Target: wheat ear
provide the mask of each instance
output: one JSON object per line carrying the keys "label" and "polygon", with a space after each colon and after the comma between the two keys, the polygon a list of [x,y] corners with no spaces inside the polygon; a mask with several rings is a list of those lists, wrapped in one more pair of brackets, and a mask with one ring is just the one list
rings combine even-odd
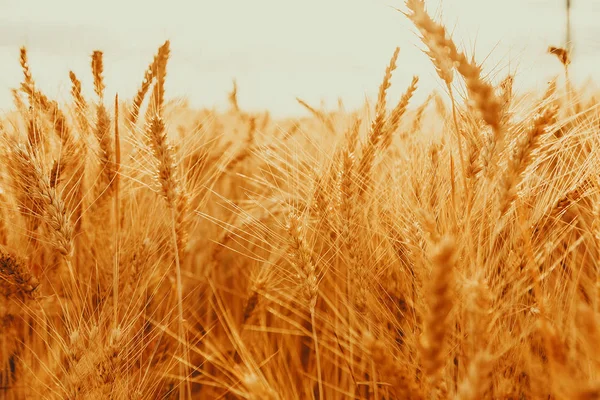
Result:
{"label": "wheat ear", "polygon": [[[66,210],[66,206],[54,187],[52,187],[49,175],[45,173],[44,169],[38,158],[23,146],[19,144],[15,144],[12,149],[15,162],[19,166],[19,170],[24,171],[32,178],[32,182],[31,188],[33,192],[31,195],[42,203],[44,212],[43,219],[52,231],[50,242],[51,246],[61,254],[67,261],[70,261],[73,251],[73,243],[71,222]],[[75,275],[69,262],[69,269],[74,282],[75,282]]]}
{"label": "wheat ear", "polygon": [[[164,83],[166,75],[166,69],[168,53],[163,53],[164,57],[160,59],[156,67],[156,81],[150,101],[149,113],[150,117],[147,127],[147,137],[155,159],[157,163],[157,178],[161,188],[162,195],[171,214],[171,227],[176,270],[177,297],[179,324],[179,346],[183,346],[182,354],[184,361],[179,363],[181,378],[187,382],[187,352],[184,327],[183,306],[183,287],[181,273],[181,262],[187,238],[187,212],[188,198],[176,176],[176,167],[173,148],[168,142],[166,128],[162,116],[164,101]],[[181,400],[185,397],[185,392],[180,389],[179,394]],[[165,45],[168,50],[168,42]]]}
{"label": "wheat ear", "polygon": [[148,67],[145,72],[141,87],[139,89],[134,99],[131,109],[127,118],[129,123],[133,126],[137,123],[141,106],[154,78],[156,77],[159,62],[167,58],[170,52],[170,41],[166,41],[159,49],[152,62]]}
{"label": "wheat ear", "polygon": [[386,119],[387,91],[391,85],[391,80],[392,74],[395,69],[400,49],[396,48],[388,65],[386,68],[384,78],[379,88],[375,110],[376,114],[372,122],[368,136],[367,141],[363,147],[363,151],[358,165],[359,185],[359,193],[364,194],[370,186],[371,182],[371,173],[377,150],[384,133],[384,127]]}
{"label": "wheat ear", "polygon": [[115,194],[113,199],[115,239],[115,249],[113,273],[113,277],[114,325],[114,329],[118,329],[119,325],[118,320],[119,277],[119,262],[120,240],[120,229],[121,225],[120,214],[120,164],[121,154],[119,130],[119,112],[118,93],[115,97],[115,118],[114,122],[115,140],[115,167],[114,190]]}
{"label": "wheat ear", "polygon": [[532,127],[528,129],[525,136],[517,142],[515,147],[506,172],[502,178],[501,183],[499,206],[500,215],[504,215],[516,197],[516,188],[523,178],[523,174],[528,165],[532,163],[532,153],[538,146],[540,137],[545,131],[546,127],[552,123],[556,115],[555,108],[546,108],[535,116]]}
{"label": "wheat ear", "polygon": [[439,379],[440,373],[446,361],[444,355],[445,339],[449,326],[449,317],[453,302],[452,292],[454,263],[456,258],[456,244],[453,238],[446,236],[439,239],[430,255],[430,259],[433,267],[430,286],[427,300],[429,312],[425,318],[424,325],[424,332],[421,338],[420,349],[423,367],[425,372],[435,385]]}

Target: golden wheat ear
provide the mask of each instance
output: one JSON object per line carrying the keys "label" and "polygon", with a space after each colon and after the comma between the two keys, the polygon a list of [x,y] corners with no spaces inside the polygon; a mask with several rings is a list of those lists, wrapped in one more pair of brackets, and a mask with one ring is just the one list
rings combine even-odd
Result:
{"label": "golden wheat ear", "polygon": [[111,132],[112,128],[111,118],[104,102],[105,90],[103,53],[100,51],[93,51],[91,58],[91,66],[94,83],[94,91],[97,97],[96,108],[96,118],[93,132],[99,145],[98,154],[100,165],[100,178],[97,182],[95,189],[95,198],[94,207],[99,212],[106,212],[110,215],[110,211],[109,198],[114,199],[118,184],[117,157],[118,148],[117,144],[112,142],[118,140],[118,104],[115,102],[114,139]]}
{"label": "golden wheat ear", "polygon": [[438,385],[441,374],[446,362],[444,355],[445,339],[449,329],[449,319],[454,301],[453,299],[454,271],[457,255],[457,245],[451,236],[441,238],[435,243],[430,255],[433,271],[427,300],[429,312],[425,320],[424,333],[421,339],[420,345],[421,361],[425,372],[432,382],[434,387]]}
{"label": "golden wheat ear", "polygon": [[67,259],[71,258],[73,251],[73,245],[72,228],[70,218],[64,202],[60,195],[50,181],[50,174],[47,173],[43,165],[35,155],[22,145],[16,143],[11,149],[15,164],[17,168],[19,179],[26,179],[28,187],[31,191],[30,195],[37,200],[42,208],[42,213],[41,217],[50,229],[49,243],[56,250]]}
{"label": "golden wheat ear", "polygon": [[552,46],[548,46],[548,53],[556,56],[559,60],[565,67],[569,65],[571,61],[570,58],[569,52],[564,48]]}
{"label": "golden wheat ear", "polygon": [[[189,366],[189,360],[187,332],[184,326],[182,263],[186,252],[189,230],[189,196],[179,175],[174,149],[168,140],[166,127],[163,117],[166,71],[169,54],[169,42],[167,41],[159,51],[156,62],[153,66],[153,75],[156,80],[151,96],[146,116],[146,138],[155,160],[156,172],[156,179],[160,187],[162,196],[170,213],[172,246],[174,250],[177,300],[179,347],[181,359],[178,364],[180,376],[187,377]],[[180,398],[184,398],[185,389],[179,388]],[[184,383],[189,391],[189,381],[184,377]]]}
{"label": "golden wheat ear", "polygon": [[359,183],[359,193],[363,196],[370,188],[372,181],[371,175],[377,151],[380,149],[380,141],[384,139],[385,133],[384,129],[386,120],[387,110],[387,92],[391,84],[391,79],[393,71],[397,68],[397,60],[401,49],[397,47],[394,52],[390,61],[386,68],[383,80],[379,88],[377,100],[375,107],[375,116],[371,123],[371,126],[368,134],[367,141],[362,148],[362,154],[359,162],[357,168]]}
{"label": "golden wheat ear", "polygon": [[16,299],[19,298],[22,302],[26,299],[35,299],[38,293],[39,281],[34,275],[25,261],[8,253],[0,252],[0,294],[7,298],[11,297]]}
{"label": "golden wheat ear", "polygon": [[392,142],[393,135],[397,130],[400,124],[402,118],[406,112],[408,105],[416,90],[419,79],[417,76],[414,76],[409,86],[397,104],[392,111],[387,121],[381,143],[382,151],[386,151],[390,146]]}
{"label": "golden wheat ear", "polygon": [[131,126],[135,126],[137,122],[142,104],[147,93],[150,88],[153,81],[157,76],[165,64],[170,54],[170,42],[167,40],[159,49],[152,62],[145,72],[142,83],[135,97],[127,118],[128,121]]}
{"label": "golden wheat ear", "polygon": [[506,172],[502,178],[501,183],[499,206],[500,216],[504,215],[517,197],[516,188],[523,178],[523,174],[526,169],[533,161],[533,152],[539,145],[541,136],[545,133],[546,128],[554,122],[556,117],[556,110],[551,107],[547,107],[535,116],[532,126],[528,129],[525,136],[520,139],[515,147]]}
{"label": "golden wheat ear", "polygon": [[424,0],[406,0],[406,5],[410,12],[403,12],[415,25],[422,34],[423,42],[430,48],[430,55],[442,79],[449,85],[451,81],[450,66],[454,66],[464,79],[471,98],[480,112],[484,121],[493,129],[496,136],[501,136],[501,105],[494,93],[492,86],[483,79],[481,69],[474,61],[470,61],[464,53],[458,50],[457,46],[447,33],[444,26],[434,21],[426,11]]}

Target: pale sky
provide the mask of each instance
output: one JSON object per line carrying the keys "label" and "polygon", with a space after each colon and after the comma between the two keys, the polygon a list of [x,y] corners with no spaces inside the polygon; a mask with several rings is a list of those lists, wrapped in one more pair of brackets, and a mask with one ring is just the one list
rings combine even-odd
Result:
{"label": "pale sky", "polygon": [[[224,108],[233,77],[238,81],[240,106],[249,109],[268,108],[277,115],[303,113],[294,99],[298,96],[317,106],[323,101],[333,109],[340,96],[348,106],[357,106],[375,93],[395,46],[402,48],[390,95],[398,96],[408,84],[413,74],[421,76],[420,99],[439,83],[410,22],[392,7],[404,9],[404,0],[173,0],[169,1],[141,0],[0,0],[0,62],[4,71],[0,76],[0,110],[11,108],[10,88],[16,87],[22,78],[18,61],[19,46],[27,45],[34,78],[46,93],[66,100],[69,92],[68,70],[72,69],[89,89],[92,83],[88,57],[95,49],[104,50],[107,96],[119,92],[121,98],[130,98],[135,94],[146,67],[159,45],[166,39],[171,39],[172,55],[168,69],[167,96],[187,96],[193,105]],[[548,45],[564,45],[564,0],[428,0],[427,6],[437,19],[441,17],[457,42],[469,50],[475,49],[478,62],[487,59],[484,70],[504,74],[509,66],[519,72],[518,82],[532,86],[545,84],[549,76],[560,73],[560,66],[554,58],[545,54]],[[572,0],[576,52],[573,68],[576,81],[594,73],[600,62],[600,7],[599,0]]]}

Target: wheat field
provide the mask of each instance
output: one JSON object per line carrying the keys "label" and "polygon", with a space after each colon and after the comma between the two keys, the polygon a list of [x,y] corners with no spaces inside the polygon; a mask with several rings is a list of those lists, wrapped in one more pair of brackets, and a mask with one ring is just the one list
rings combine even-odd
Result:
{"label": "wheat field", "polygon": [[[95,50],[90,57],[93,82],[83,82],[70,71],[71,99],[64,103],[47,97],[36,84],[35,75],[43,66],[29,65],[26,47],[17,55],[23,72],[21,85],[13,90],[14,110],[0,120],[0,229],[0,399],[461,399],[599,399],[600,395],[600,148],[598,101],[569,80],[570,51],[556,46],[547,50],[565,69],[543,92],[517,92],[512,74],[493,82],[474,56],[455,44],[446,28],[430,16],[422,0],[406,0],[399,11],[414,24],[444,90],[433,91],[421,105],[412,100],[420,85],[417,75],[398,99],[388,95],[394,71],[403,58],[400,49],[390,49],[390,61],[382,60],[382,79],[377,98],[357,110],[320,108],[297,99],[311,117],[282,119],[240,108],[235,82],[226,112],[194,109],[166,92],[170,41],[161,44],[144,74],[138,93],[105,94],[103,53]],[[90,99],[81,94],[86,85],[95,91]]]}

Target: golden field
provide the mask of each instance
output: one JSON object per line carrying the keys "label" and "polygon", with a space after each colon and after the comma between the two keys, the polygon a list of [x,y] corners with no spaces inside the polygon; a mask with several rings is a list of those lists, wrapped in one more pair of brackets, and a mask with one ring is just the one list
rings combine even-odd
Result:
{"label": "golden field", "polygon": [[[21,49],[22,84],[13,91],[15,111],[2,118],[0,148],[3,166],[0,173],[0,397],[4,399],[374,399],[600,399],[600,247],[599,102],[569,81],[569,52],[561,48],[549,49],[566,71],[541,93],[514,91],[512,74],[492,82],[475,59],[454,43],[445,27],[430,17],[422,0],[407,0],[402,10],[415,26],[445,90],[432,93],[422,105],[411,101],[420,84],[417,76],[399,99],[387,95],[394,72],[403,55],[392,48],[376,100],[359,110],[317,108],[298,99],[311,117],[300,119],[273,119],[268,112],[250,113],[239,106],[235,84],[228,111],[194,110],[181,100],[167,100],[169,41],[161,45],[145,73],[138,93],[114,98],[105,93],[103,53],[95,50],[91,58],[92,82],[83,82],[71,71],[72,97],[68,105],[49,98],[36,86],[35,75],[43,66],[29,65],[26,48]],[[92,86],[96,95],[84,99],[81,86]]]}

